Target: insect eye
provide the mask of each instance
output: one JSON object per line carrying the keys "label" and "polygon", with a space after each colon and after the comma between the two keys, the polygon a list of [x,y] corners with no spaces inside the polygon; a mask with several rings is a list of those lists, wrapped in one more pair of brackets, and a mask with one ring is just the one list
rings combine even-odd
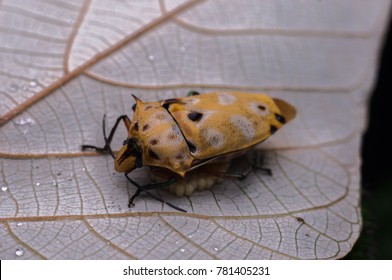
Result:
{"label": "insect eye", "polygon": [[134,139],[130,138],[127,138],[127,139],[123,141],[123,145],[127,145],[129,147],[133,145],[134,143],[135,145],[135,143]]}
{"label": "insect eye", "polygon": [[135,111],[136,107],[136,102],[134,105],[133,103],[132,110]]}
{"label": "insect eye", "polygon": [[123,145],[125,146],[125,145],[129,148],[133,149],[138,148],[137,143],[134,138],[127,138],[127,139],[123,141]]}

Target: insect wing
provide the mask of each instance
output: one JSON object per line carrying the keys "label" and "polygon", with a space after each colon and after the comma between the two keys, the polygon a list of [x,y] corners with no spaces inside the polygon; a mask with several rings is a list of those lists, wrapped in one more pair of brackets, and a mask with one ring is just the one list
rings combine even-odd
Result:
{"label": "insect wing", "polygon": [[162,101],[161,105],[167,109],[178,124],[190,148],[191,154],[198,159],[206,159],[248,148],[266,139],[280,128],[283,124],[295,117],[295,111],[294,107],[284,101],[280,100],[275,101],[267,95],[263,94],[253,94],[237,92],[226,93],[222,92],[213,92],[189,97],[170,99]]}

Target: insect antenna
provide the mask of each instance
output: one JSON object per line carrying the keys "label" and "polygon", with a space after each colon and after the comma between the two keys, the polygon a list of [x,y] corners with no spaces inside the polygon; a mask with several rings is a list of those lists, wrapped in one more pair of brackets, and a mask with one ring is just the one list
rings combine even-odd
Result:
{"label": "insect antenna", "polygon": [[[109,138],[109,140],[106,134],[106,114],[104,114],[103,121],[103,133],[104,137],[105,145],[104,147],[111,156],[115,159],[115,155],[111,148],[110,143],[112,139],[115,129],[111,131]],[[117,127],[116,125],[115,128]]]}
{"label": "insect antenna", "polygon": [[99,147],[91,145],[82,145],[81,148],[83,150],[92,149],[98,151],[96,152],[105,153],[109,153],[115,159],[115,155],[111,148],[110,144],[113,138],[115,132],[120,121],[124,121],[125,125],[128,129],[130,122],[129,118],[125,115],[123,115],[117,118],[115,125],[113,127],[110,132],[109,137],[107,137],[106,132],[106,114],[104,114],[102,122],[103,133],[104,137],[105,145],[104,147]]}
{"label": "insect antenna", "polygon": [[187,212],[187,211],[173,204],[162,199],[151,193],[145,188],[139,184],[134,180],[127,175],[129,174],[124,174],[128,181],[134,185],[137,189],[137,190],[134,195],[133,195],[129,201],[129,206],[131,205],[133,201],[142,191],[154,199],[166,204],[172,208],[179,211],[183,212]]}

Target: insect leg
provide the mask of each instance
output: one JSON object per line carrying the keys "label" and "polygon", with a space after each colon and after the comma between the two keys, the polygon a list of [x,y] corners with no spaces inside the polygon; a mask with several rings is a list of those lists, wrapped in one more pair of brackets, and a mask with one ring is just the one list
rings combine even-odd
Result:
{"label": "insect leg", "polygon": [[253,163],[252,167],[264,173],[269,176],[272,176],[272,172],[271,169],[262,167],[254,164]]}
{"label": "insect leg", "polygon": [[[110,145],[111,142],[118,125],[121,120],[124,121],[124,124],[127,130],[127,133],[129,130],[131,125],[131,121],[128,117],[127,115],[122,115],[117,118],[117,119],[114,126],[113,126],[111,130],[108,139],[107,137],[107,141]],[[104,118],[106,118],[106,115],[104,115]],[[104,133],[105,135],[105,131],[104,129]]]}
{"label": "insect leg", "polygon": [[142,188],[138,188],[136,191],[129,200],[128,208],[135,204],[133,202],[135,198],[139,196],[139,195],[142,191],[146,192],[149,190],[151,190],[163,187],[170,185],[176,181],[176,179],[177,178],[173,177],[172,178],[164,182],[149,184],[142,186]]}
{"label": "insect leg", "polygon": [[230,173],[215,171],[206,171],[206,173],[208,173],[212,175],[217,177],[231,179],[235,179],[239,181],[242,181],[246,179],[250,172],[253,168],[257,169],[261,171],[267,175],[272,176],[272,171],[269,169],[258,166],[253,164],[249,164],[243,171],[242,173],[238,174],[234,173]]}
{"label": "insect leg", "polygon": [[224,177],[227,178],[232,178],[241,181],[245,180],[246,178],[249,174],[252,169],[257,169],[269,176],[272,176],[272,172],[270,169],[261,167],[253,164],[251,165],[250,165],[240,174],[228,174],[224,173]]}
{"label": "insect leg", "polygon": [[165,182],[153,184],[145,185],[147,186],[142,186],[139,184],[134,180],[127,175],[129,174],[124,174],[128,181],[132,183],[137,189],[137,190],[134,195],[130,198],[129,202],[128,207],[132,207],[130,206],[133,205],[133,201],[142,191],[144,192],[151,197],[161,202],[166,204],[174,209],[175,209],[182,212],[187,212],[187,211],[181,208],[176,206],[173,204],[169,202],[167,202],[156,196],[148,191],[148,189],[152,189],[165,186],[170,184],[174,182],[176,178],[171,178],[171,179]]}
{"label": "insect leg", "polygon": [[149,190],[160,188],[171,185],[177,181],[176,177],[173,177],[168,180],[163,182],[149,184],[144,186],[144,189]]}
{"label": "insect leg", "polygon": [[271,169],[263,167],[263,163],[264,157],[259,157],[257,153],[254,153],[252,158],[247,159],[250,160],[253,168],[258,170],[262,172],[267,175],[272,176],[272,172]]}
{"label": "insect leg", "polygon": [[108,152],[114,159],[116,157],[115,156],[110,146],[112,139],[120,121],[123,120],[128,132],[131,122],[127,115],[122,115],[118,117],[115,123],[110,132],[109,137],[106,136],[106,115],[104,115],[103,120],[102,127],[103,125],[103,133],[105,142],[105,146],[103,147],[99,147],[91,145],[82,145],[81,148],[83,150],[89,149],[93,149],[97,151],[97,152],[104,153]]}
{"label": "insect leg", "polygon": [[229,179],[233,179],[241,181],[245,180],[248,175],[252,169],[252,167],[250,164],[243,172],[239,174],[233,173],[228,173],[220,171],[208,169],[204,169],[204,167],[201,172],[204,173],[206,173],[212,176],[222,178]]}

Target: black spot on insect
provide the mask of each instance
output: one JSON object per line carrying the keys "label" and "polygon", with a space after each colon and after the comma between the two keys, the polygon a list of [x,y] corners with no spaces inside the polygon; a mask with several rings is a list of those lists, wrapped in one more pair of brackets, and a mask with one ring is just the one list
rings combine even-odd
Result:
{"label": "black spot on insect", "polygon": [[190,120],[196,122],[200,120],[202,118],[203,114],[198,112],[189,112],[191,113],[187,113],[189,114],[187,115]]}
{"label": "black spot on insect", "polygon": [[200,95],[200,93],[196,91],[189,91],[187,95],[188,96],[193,96]]}
{"label": "black spot on insect", "polygon": [[153,159],[158,160],[160,159],[156,153],[150,149],[148,150],[149,156],[150,157]]}
{"label": "black spot on insect", "polygon": [[136,102],[134,105],[133,103],[132,110],[135,111],[136,107]]}
{"label": "black spot on insect", "polygon": [[266,109],[266,107],[262,105],[258,105],[258,107],[257,105],[258,109],[262,110],[260,111],[265,111]]}
{"label": "black spot on insect", "polygon": [[133,129],[136,131],[140,130],[139,129],[139,127],[138,122],[135,122]]}
{"label": "black spot on insect", "polygon": [[275,115],[276,120],[283,124],[287,123],[286,122],[286,120],[282,115],[276,114]]}
{"label": "black spot on insect", "polygon": [[194,153],[196,150],[196,146],[192,143],[188,141],[187,140],[187,144],[191,153]]}
{"label": "black spot on insect", "polygon": [[270,130],[271,134],[274,134],[278,129],[276,126],[272,125],[271,124]]}
{"label": "black spot on insect", "polygon": [[147,124],[145,124],[142,129],[144,131],[146,131],[149,127],[149,125]]}
{"label": "black spot on insect", "polygon": [[151,145],[157,145],[158,144],[158,140],[156,139],[152,139],[150,142]]}
{"label": "black spot on insect", "polygon": [[304,223],[305,222],[303,218],[299,217],[296,217],[296,220],[299,222]]}

